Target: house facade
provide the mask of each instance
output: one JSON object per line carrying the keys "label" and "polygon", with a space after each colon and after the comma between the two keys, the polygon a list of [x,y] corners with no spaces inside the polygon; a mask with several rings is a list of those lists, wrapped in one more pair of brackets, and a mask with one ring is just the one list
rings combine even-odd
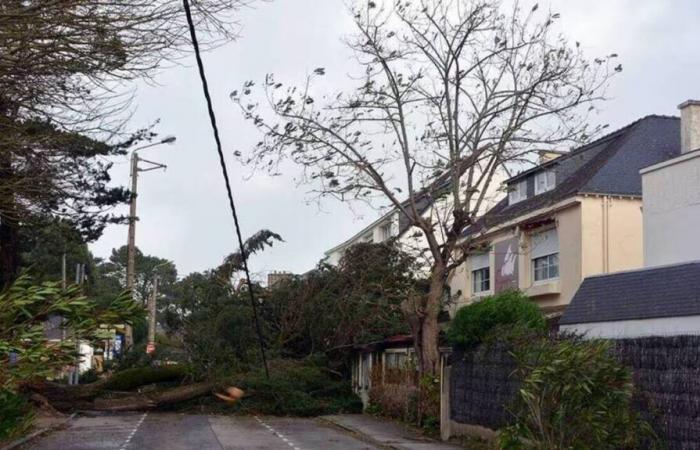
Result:
{"label": "house facade", "polygon": [[642,267],[644,260],[641,168],[669,159],[680,154],[680,120],[674,117],[648,116],[597,140],[567,153],[544,161],[537,166],[506,180],[508,195],[464,234],[470,245],[467,261],[450,276],[450,285],[458,300],[452,309],[510,288],[520,289],[540,305],[546,314],[557,317],[572,299],[583,279],[589,276]]}
{"label": "house facade", "polygon": [[691,334],[700,334],[700,239],[697,234],[700,229],[700,101],[689,100],[680,105],[681,121],[679,132],[681,155],[646,167],[640,171],[643,188],[643,229],[644,268],[591,277],[584,281],[560,322],[561,329],[595,338],[631,338]]}

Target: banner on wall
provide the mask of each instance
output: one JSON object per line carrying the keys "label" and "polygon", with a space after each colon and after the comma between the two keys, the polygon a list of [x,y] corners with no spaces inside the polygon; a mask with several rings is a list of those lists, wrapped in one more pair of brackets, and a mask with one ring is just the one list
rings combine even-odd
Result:
{"label": "banner on wall", "polygon": [[510,239],[496,243],[494,247],[495,257],[495,283],[494,287],[496,293],[509,289],[518,289],[518,260],[519,240],[516,236]]}

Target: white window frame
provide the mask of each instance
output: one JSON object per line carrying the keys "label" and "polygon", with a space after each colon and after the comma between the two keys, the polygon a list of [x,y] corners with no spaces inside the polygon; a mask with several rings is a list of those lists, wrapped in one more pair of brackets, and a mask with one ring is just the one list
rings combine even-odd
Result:
{"label": "white window frame", "polygon": [[[560,275],[559,252],[559,241],[557,228],[550,228],[531,235],[530,240],[531,244],[530,259],[530,265],[532,284],[538,284],[547,283],[558,279]],[[538,278],[536,267],[538,262],[545,262],[546,277]],[[552,275],[553,267],[556,272]]]}
{"label": "white window frame", "polygon": [[[476,295],[481,295],[491,292],[491,284],[490,267],[483,267],[483,268],[472,270],[472,292]],[[477,274],[481,274],[481,278],[477,281]],[[484,282],[487,285],[484,289]],[[483,277],[484,272],[487,276]]]}
{"label": "white window frame", "polygon": [[556,176],[554,170],[545,170],[540,172],[535,175],[535,195],[538,195],[547,192],[555,188],[556,182]]}
{"label": "white window frame", "polygon": [[390,221],[380,225],[379,231],[380,230],[381,241],[383,242],[392,238],[392,227],[392,222]]}
{"label": "white window frame", "polygon": [[[472,294],[476,296],[481,296],[492,292],[492,279],[490,251],[485,253],[473,255],[471,258],[471,286]],[[477,272],[483,276],[480,281],[481,285],[477,291]],[[482,289],[483,287],[484,279],[483,275],[485,272],[487,276],[487,285],[486,289]]]}
{"label": "white window frame", "polygon": [[514,185],[512,190],[508,191],[508,200],[510,205],[514,204],[527,199],[527,180],[521,180]]}
{"label": "white window frame", "polygon": [[[559,253],[553,253],[548,255],[543,256],[532,259],[532,271],[533,283],[545,283],[559,279]],[[546,276],[540,278],[536,277],[538,272],[537,263],[541,261],[545,262],[544,266],[540,268],[546,272]],[[553,267],[556,271],[556,275],[552,275]]]}

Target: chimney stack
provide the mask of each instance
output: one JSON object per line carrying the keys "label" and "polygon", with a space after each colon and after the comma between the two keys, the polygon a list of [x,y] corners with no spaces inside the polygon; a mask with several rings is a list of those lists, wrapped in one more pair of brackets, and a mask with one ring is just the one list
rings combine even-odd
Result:
{"label": "chimney stack", "polygon": [[679,105],[679,108],[681,112],[681,152],[686,153],[691,151],[700,149],[700,100],[688,100]]}
{"label": "chimney stack", "polygon": [[565,151],[545,150],[538,151],[539,160],[538,164],[543,164],[547,162],[557,158],[568,153]]}

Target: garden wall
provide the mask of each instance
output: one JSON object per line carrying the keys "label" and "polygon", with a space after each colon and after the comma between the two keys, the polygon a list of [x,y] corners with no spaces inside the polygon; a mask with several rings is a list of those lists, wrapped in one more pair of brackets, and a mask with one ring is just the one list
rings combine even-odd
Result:
{"label": "garden wall", "polygon": [[[642,393],[635,405],[651,423],[665,441],[669,450],[700,448],[700,336],[678,336],[674,337],[653,337],[615,341],[614,351],[619,360],[633,369],[635,382]],[[506,424],[510,418],[506,406],[511,404],[517,394],[519,381],[510,376],[516,367],[505,346],[482,348],[469,352],[457,352],[452,355],[449,373],[449,414],[452,423],[484,427],[495,430]]]}

